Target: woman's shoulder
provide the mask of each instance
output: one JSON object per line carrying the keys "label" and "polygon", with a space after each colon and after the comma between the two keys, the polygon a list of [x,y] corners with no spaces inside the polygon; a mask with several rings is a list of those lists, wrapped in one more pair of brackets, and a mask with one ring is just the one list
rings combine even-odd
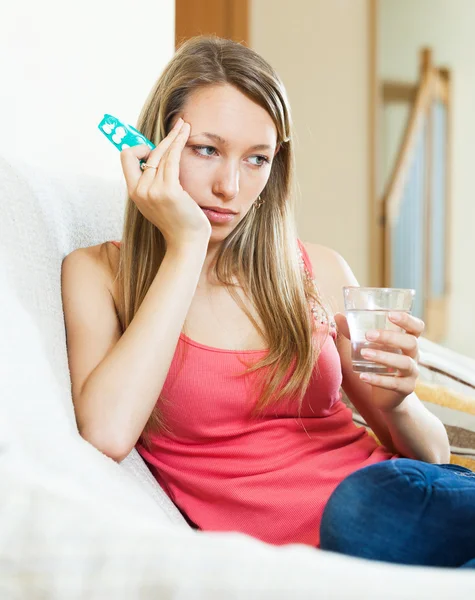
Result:
{"label": "woman's shoulder", "polygon": [[330,247],[319,244],[308,242],[300,242],[306,251],[311,262],[315,275],[325,276],[326,277],[339,270],[351,270],[344,258],[336,251]]}
{"label": "woman's shoulder", "polygon": [[104,242],[99,244],[87,247],[83,247],[76,249],[64,258],[64,262],[73,263],[77,265],[81,262],[81,267],[95,272],[103,281],[114,296],[115,283],[119,264],[119,251],[116,245],[112,242]]}
{"label": "woman's shoulder", "polygon": [[343,302],[342,287],[350,285],[359,285],[350,267],[346,261],[338,252],[333,249],[323,245],[307,242],[302,242],[307,253],[311,263],[313,271],[313,276],[317,286],[322,295],[329,300],[336,309],[341,311]]}
{"label": "woman's shoulder", "polygon": [[326,259],[335,260],[339,259],[343,260],[340,254],[333,249],[327,246],[320,244],[309,242],[298,241],[302,244],[305,248],[309,254],[314,256],[321,260],[322,258]]}

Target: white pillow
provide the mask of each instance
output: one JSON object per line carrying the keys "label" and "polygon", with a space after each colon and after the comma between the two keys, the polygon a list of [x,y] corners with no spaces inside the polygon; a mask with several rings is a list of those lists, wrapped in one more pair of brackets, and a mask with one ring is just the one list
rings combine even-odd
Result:
{"label": "white pillow", "polygon": [[105,502],[120,503],[153,513],[156,519],[188,526],[182,516],[153,478],[146,479],[138,455],[133,459],[131,468],[128,461],[123,468],[85,442],[78,434],[72,404],[61,293],[61,263],[65,255],[77,245],[86,245],[100,241],[101,234],[115,238],[121,227],[123,197],[119,191],[122,186],[110,186],[108,182],[77,175],[69,177],[49,174],[38,168],[27,165],[13,167],[0,157],[0,196],[3,206],[0,222],[0,297],[2,301],[0,316],[0,412],[8,436],[55,473],[64,475],[65,486],[72,481],[103,496]]}

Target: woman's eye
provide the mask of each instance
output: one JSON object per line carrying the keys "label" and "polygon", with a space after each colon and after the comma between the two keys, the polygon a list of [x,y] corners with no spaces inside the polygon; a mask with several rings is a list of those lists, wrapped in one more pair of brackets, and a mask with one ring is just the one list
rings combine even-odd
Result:
{"label": "woman's eye", "polygon": [[213,156],[213,154],[209,154],[205,151],[211,150],[209,151],[215,152],[215,148],[210,146],[194,146],[193,149],[197,154],[201,156],[208,157]]}
{"label": "woman's eye", "polygon": [[[199,156],[206,158],[210,158],[216,154],[216,148],[209,146],[192,146],[193,151]],[[259,168],[270,162],[270,160],[265,156],[260,155],[250,156],[249,160],[255,160],[258,162],[251,162],[252,165]]]}
{"label": "woman's eye", "polygon": [[250,158],[252,159],[256,159],[261,162],[253,163],[251,163],[258,167],[261,167],[268,163],[269,163],[269,159],[267,157],[259,155],[257,155]]}

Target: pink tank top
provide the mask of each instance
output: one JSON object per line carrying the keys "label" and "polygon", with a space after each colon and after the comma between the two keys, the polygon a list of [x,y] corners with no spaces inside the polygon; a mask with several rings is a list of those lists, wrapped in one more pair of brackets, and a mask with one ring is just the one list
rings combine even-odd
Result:
{"label": "pink tank top", "polygon": [[[272,406],[259,418],[252,417],[254,373],[237,377],[244,367],[239,358],[259,360],[267,350],[234,351],[206,346],[181,334],[162,392],[167,401],[160,406],[171,432],[152,436],[152,446],[149,450],[139,441],[136,447],[159,483],[184,515],[200,529],[210,531],[238,531],[272,544],[302,543],[318,547],[321,516],[330,494],[347,475],[367,465],[390,459],[394,456],[352,421],[352,413],[341,400],[341,365],[333,331],[324,343],[299,416],[296,408],[284,402]],[[309,258],[303,245],[299,242],[307,270],[314,276]]]}

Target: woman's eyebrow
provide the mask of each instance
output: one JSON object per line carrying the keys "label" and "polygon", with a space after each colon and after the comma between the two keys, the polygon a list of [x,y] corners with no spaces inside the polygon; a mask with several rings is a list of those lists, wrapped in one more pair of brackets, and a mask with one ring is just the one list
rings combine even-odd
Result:
{"label": "woman's eyebrow", "polygon": [[[203,132],[199,134],[195,134],[188,139],[190,139],[201,135],[209,138],[212,140],[219,142],[223,145],[228,145],[228,142],[223,138],[217,134],[212,133],[208,132]],[[266,144],[258,144],[249,148],[252,150],[267,150],[271,151],[274,149],[270,145]]]}

